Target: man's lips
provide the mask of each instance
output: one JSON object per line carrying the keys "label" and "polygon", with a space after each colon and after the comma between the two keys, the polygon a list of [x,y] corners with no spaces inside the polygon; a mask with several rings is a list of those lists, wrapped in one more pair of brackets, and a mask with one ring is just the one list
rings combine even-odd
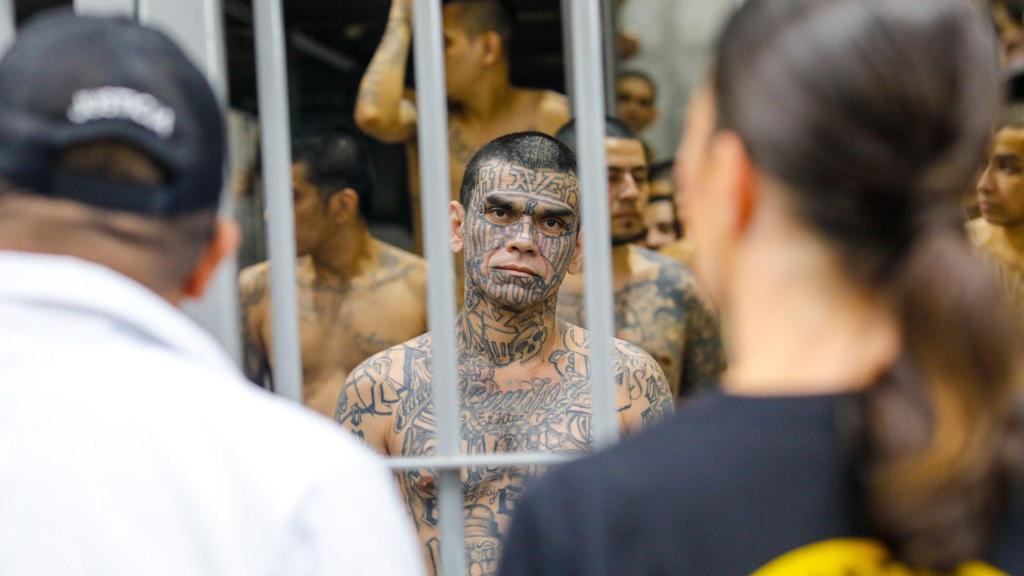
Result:
{"label": "man's lips", "polygon": [[503,265],[492,266],[492,269],[500,270],[514,276],[531,277],[540,276],[528,267],[515,264],[501,264]]}

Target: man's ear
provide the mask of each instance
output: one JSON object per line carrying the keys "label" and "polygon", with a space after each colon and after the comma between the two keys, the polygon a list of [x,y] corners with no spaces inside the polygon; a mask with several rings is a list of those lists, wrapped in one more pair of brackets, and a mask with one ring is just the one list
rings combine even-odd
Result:
{"label": "man's ear", "polygon": [[351,188],[346,188],[330,196],[327,205],[327,214],[329,219],[339,225],[344,225],[351,222],[358,217],[360,200],[357,192]]}
{"label": "man's ear", "polygon": [[450,241],[450,246],[453,253],[460,253],[464,247],[464,236],[463,225],[465,221],[465,210],[459,201],[452,201],[449,205]]}
{"label": "man's ear", "polygon": [[574,253],[569,265],[568,272],[573,275],[578,274],[583,270],[583,238],[584,230],[581,229],[577,236],[575,243],[575,248]]}
{"label": "man's ear", "polygon": [[749,227],[758,199],[756,180],[756,171],[746,147],[738,135],[730,131],[721,131],[712,136],[710,147],[710,159],[714,169],[715,189],[727,191],[729,196],[733,230],[741,235]]}
{"label": "man's ear", "polygon": [[218,217],[215,226],[213,236],[187,279],[183,289],[184,297],[198,299],[202,297],[211,282],[218,267],[224,259],[235,252],[240,242],[240,233],[238,225],[232,220]]}
{"label": "man's ear", "polygon": [[481,35],[478,40],[481,44],[481,48],[483,52],[483,62],[487,65],[493,65],[501,59],[505,47],[501,37],[497,32],[490,31]]}

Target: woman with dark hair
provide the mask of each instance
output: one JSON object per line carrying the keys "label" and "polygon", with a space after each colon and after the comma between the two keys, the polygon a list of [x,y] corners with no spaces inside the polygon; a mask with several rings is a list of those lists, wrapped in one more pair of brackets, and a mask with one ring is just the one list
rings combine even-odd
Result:
{"label": "woman with dark hair", "polygon": [[594,457],[556,469],[519,500],[502,567],[503,575],[744,574],[1024,574],[1024,498],[1018,351],[1011,318],[989,273],[972,255],[961,228],[956,199],[978,171],[998,108],[998,66],[990,28],[966,0],[747,0],[722,35],[710,84],[693,98],[679,160],[687,199],[687,231],[695,237],[695,270],[730,322],[730,367],[720,391],[688,403],[673,420]]}

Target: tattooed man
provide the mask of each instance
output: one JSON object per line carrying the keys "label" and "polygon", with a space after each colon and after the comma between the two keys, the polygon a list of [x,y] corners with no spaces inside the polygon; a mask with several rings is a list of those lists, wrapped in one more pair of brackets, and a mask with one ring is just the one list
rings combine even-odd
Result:
{"label": "tattooed man", "polygon": [[[458,201],[450,205],[452,250],[464,252],[466,267],[466,304],[457,322],[459,382],[437,382],[439,386],[458,385],[461,399],[462,452],[469,454],[528,451],[580,453],[589,451],[591,403],[587,331],[556,318],[557,293],[564,275],[580,265],[580,226],[574,154],[568,148],[540,132],[504,136],[482,148],[469,163]],[[338,404],[337,419],[383,454],[413,456],[435,453],[435,419],[431,396],[431,340],[428,334],[373,356],[350,374]],[[466,553],[472,575],[495,573],[504,530],[525,482],[542,471],[536,466],[506,468],[476,467],[463,471],[466,530]],[[620,421],[624,431],[633,432],[672,412],[670,392],[660,367],[649,355],[636,347],[617,340],[615,361]],[[437,499],[433,471],[399,473],[399,482],[434,572],[438,571]]]}
{"label": "tattooed man", "polygon": [[[327,416],[333,415],[340,389],[350,370],[371,355],[423,332],[426,326],[425,282],[427,269],[424,260],[375,239],[369,234],[363,215],[370,186],[364,149],[350,136],[334,136],[323,134],[297,140],[293,148],[293,186],[298,266],[297,272],[304,403]],[[246,376],[264,385],[271,376],[271,333],[268,285],[269,263],[261,263],[243,270],[240,281]]]}
{"label": "tattooed man", "polygon": [[[553,135],[570,117],[568,102],[563,95],[550,91],[524,89],[513,86],[510,81],[509,43],[512,30],[512,17],[502,0],[444,0],[443,13],[445,49],[446,88],[449,105],[449,146],[452,201],[456,198],[468,160],[482,145],[504,134],[526,131],[538,131]],[[412,30],[412,0],[392,0],[392,8],[383,38],[361,82],[355,110],[356,123],[366,133],[382,141],[405,143],[408,155],[409,182],[414,233],[418,245],[421,241],[420,198],[416,136],[417,118],[413,93],[405,91],[404,83]],[[463,268],[456,265],[457,291],[461,298]]]}
{"label": "tattooed man", "polygon": [[[649,188],[648,166],[642,143],[628,127],[614,118],[607,118],[605,145],[608,167],[608,189],[611,221],[613,280],[616,332],[617,336],[642,348],[652,355],[661,365],[676,396],[683,397],[695,391],[701,385],[715,380],[725,366],[717,321],[699,296],[694,277],[686,266],[657,253],[635,245],[645,237],[643,213],[648,202]],[[559,300],[559,316],[572,323],[585,324],[583,278],[573,274],[563,284]],[[570,123],[558,132],[558,138],[573,149],[576,142],[575,123]]]}

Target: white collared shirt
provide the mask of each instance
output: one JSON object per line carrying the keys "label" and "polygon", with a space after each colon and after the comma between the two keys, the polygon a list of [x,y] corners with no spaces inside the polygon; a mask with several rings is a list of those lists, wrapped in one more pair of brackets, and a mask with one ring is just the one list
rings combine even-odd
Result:
{"label": "white collared shirt", "polygon": [[248,384],[213,340],[168,303],[140,285],[101,266],[68,257],[0,252],[0,574],[6,576],[49,575],[169,575],[180,576],[332,575],[419,576],[422,559],[392,478],[375,456],[330,421]]}

